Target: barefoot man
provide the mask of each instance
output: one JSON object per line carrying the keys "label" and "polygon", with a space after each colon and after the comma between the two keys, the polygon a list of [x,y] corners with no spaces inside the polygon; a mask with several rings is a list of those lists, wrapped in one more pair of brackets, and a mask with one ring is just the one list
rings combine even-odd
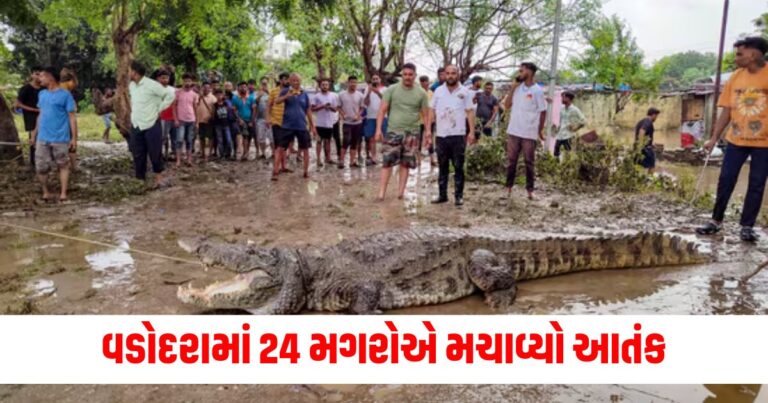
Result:
{"label": "barefoot man", "polygon": [[[415,65],[407,62],[402,69],[402,82],[388,88],[384,93],[377,119],[376,140],[383,143],[382,150],[383,166],[381,176],[378,200],[384,199],[393,167],[399,166],[398,198],[403,199],[410,168],[416,168],[416,155],[418,151],[418,137],[421,119],[425,122],[424,147],[428,147],[431,139],[431,128],[429,124],[429,104],[427,94],[420,86],[415,85],[416,71]],[[388,115],[388,122],[387,133],[382,133],[383,121]]]}
{"label": "barefoot man", "polygon": [[61,183],[61,188],[59,200],[63,202],[67,200],[67,192],[70,169],[69,153],[77,149],[77,125],[75,113],[75,102],[71,93],[59,86],[60,75],[58,71],[50,67],[42,70],[39,74],[40,83],[43,89],[39,94],[36,107],[40,110],[31,140],[32,144],[36,145],[35,164],[38,179],[42,185],[43,201],[53,200],[47,185],[48,173],[58,169]]}

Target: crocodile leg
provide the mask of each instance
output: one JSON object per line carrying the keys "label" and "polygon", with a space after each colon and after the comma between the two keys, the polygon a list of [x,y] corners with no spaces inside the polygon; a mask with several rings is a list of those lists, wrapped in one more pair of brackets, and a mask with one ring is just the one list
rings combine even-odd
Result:
{"label": "crocodile leg", "polygon": [[472,253],[468,270],[471,281],[480,289],[485,293],[485,302],[492,308],[501,308],[509,306],[514,302],[517,291],[517,287],[515,283],[515,276],[510,266],[503,263],[499,257],[490,251],[482,249],[478,249]]}
{"label": "crocodile leg", "polygon": [[349,309],[350,313],[363,315],[366,314],[379,314],[382,312],[378,308],[378,306],[381,294],[382,284],[379,282],[367,282],[356,287],[356,291]]}

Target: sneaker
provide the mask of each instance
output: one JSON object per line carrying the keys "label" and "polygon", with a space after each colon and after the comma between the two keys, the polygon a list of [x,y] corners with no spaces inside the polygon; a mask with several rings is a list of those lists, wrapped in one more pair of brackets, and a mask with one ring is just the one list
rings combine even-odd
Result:
{"label": "sneaker", "polygon": [[441,204],[449,202],[447,196],[441,196],[431,201],[431,204]]}
{"label": "sneaker", "polygon": [[721,231],[722,227],[722,226],[710,221],[709,223],[708,223],[704,226],[700,227],[695,230],[697,234],[702,235],[712,235],[717,233]]}
{"label": "sneaker", "polygon": [[464,204],[463,199],[463,197],[459,196],[455,198],[455,205],[458,206],[462,206]]}
{"label": "sneaker", "polygon": [[752,243],[757,242],[758,238],[757,234],[756,233],[752,227],[742,227],[740,234],[740,237],[743,242],[748,242]]}

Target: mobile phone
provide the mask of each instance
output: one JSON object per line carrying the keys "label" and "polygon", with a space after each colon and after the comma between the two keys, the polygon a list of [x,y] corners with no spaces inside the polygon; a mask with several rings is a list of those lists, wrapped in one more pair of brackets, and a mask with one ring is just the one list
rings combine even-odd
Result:
{"label": "mobile phone", "polygon": [[518,75],[518,76],[515,77],[515,81],[519,83],[524,81],[522,77]]}

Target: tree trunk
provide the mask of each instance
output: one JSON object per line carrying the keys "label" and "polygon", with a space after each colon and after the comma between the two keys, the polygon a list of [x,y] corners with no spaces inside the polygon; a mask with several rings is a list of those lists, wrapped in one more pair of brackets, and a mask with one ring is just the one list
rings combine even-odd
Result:
{"label": "tree trunk", "polygon": [[113,35],[113,43],[115,48],[117,64],[116,71],[116,93],[114,103],[115,119],[115,123],[118,129],[124,138],[128,139],[131,129],[130,116],[131,110],[128,89],[130,81],[129,73],[130,65],[134,58],[135,43],[137,34],[134,30],[126,30],[118,29]]}
{"label": "tree trunk", "polygon": [[[17,143],[20,141],[18,132],[14,122],[13,114],[12,113],[7,102],[0,92],[0,142],[9,143]],[[8,161],[18,157],[21,155],[21,148],[13,145],[0,145],[0,161]]]}

